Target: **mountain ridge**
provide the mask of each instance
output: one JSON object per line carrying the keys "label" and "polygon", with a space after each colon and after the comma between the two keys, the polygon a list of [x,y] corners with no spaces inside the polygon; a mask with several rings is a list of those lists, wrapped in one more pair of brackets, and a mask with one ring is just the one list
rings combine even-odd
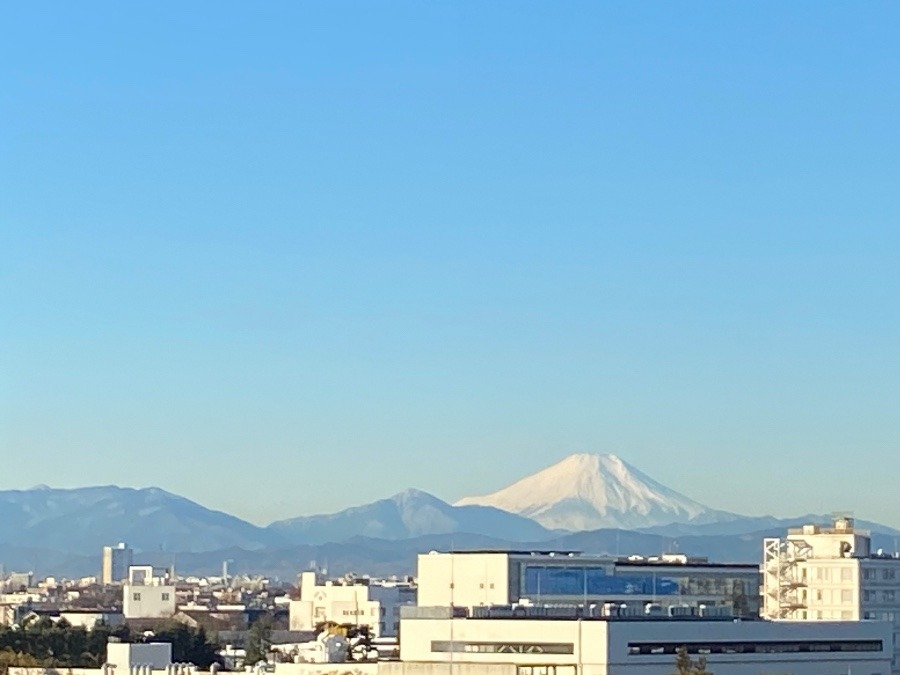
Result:
{"label": "mountain ridge", "polygon": [[[664,486],[614,455],[581,455],[566,458],[564,470],[519,479],[521,500],[505,504],[521,513],[504,510],[492,504],[449,503],[423,490],[411,488],[387,498],[332,513],[288,518],[261,527],[157,487],[136,488],[111,485],[53,489],[42,484],[29,490],[0,490],[0,563],[58,574],[98,570],[101,547],[125,540],[143,561],[178,562],[179,568],[194,571],[213,569],[227,558],[264,573],[303,569],[310,560],[330,560],[335,568],[383,574],[394,564],[408,566],[415,557],[413,549],[522,548],[528,550],[569,549],[608,555],[653,554],[675,550],[720,561],[757,562],[762,536],[782,536],[789,526],[830,521],[828,516],[809,515],[791,518],[740,515],[712,509]],[[856,524],[873,530],[873,548],[892,549],[900,530],[858,519]],[[565,531],[553,526],[574,514],[583,519],[584,530]],[[589,527],[598,520],[608,524],[610,515],[615,526]]]}
{"label": "mountain ridge", "polygon": [[463,498],[455,502],[456,506],[473,505],[491,506],[534,519],[546,528],[579,531],[610,527],[633,529],[676,523],[697,523],[718,522],[738,519],[742,516],[708,507],[662,484],[613,454],[580,453],[568,456],[556,463],[487,495]]}
{"label": "mountain ridge", "polygon": [[488,506],[454,506],[424,491],[410,488],[385,499],[329,514],[305,516],[273,522],[267,527],[278,533],[288,541],[295,544],[306,543],[310,544],[344,540],[353,536],[365,536],[396,540],[431,534],[463,533],[498,537],[502,532],[513,538],[540,539],[552,536],[545,528],[530,519]]}

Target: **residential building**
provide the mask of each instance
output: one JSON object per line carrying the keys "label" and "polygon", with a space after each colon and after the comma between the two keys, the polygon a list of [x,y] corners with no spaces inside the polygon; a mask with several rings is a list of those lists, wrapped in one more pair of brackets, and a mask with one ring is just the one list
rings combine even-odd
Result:
{"label": "residential building", "polygon": [[838,517],[830,527],[811,524],[789,530],[785,539],[769,538],[764,541],[763,580],[763,616],[768,619],[797,621],[872,620],[886,621],[893,625],[895,652],[893,667],[895,672],[900,671],[900,557],[895,553],[871,552],[870,532],[856,527],[851,517]]}
{"label": "residential building", "polygon": [[128,571],[128,576],[123,588],[123,614],[126,619],[168,618],[173,616],[176,611],[176,589],[174,581],[168,574],[155,572],[152,566],[131,566]]}
{"label": "residential building", "polygon": [[102,552],[101,579],[101,584],[108,585],[122,582],[128,577],[128,569],[133,565],[133,551],[123,541],[114,546],[104,546]]}
{"label": "residential building", "polygon": [[415,604],[416,590],[410,582],[352,577],[337,581],[325,581],[315,572],[303,572],[300,579],[300,599],[290,602],[289,609],[290,616],[289,625],[291,631],[312,631],[319,624],[327,622],[368,626],[374,637],[396,636],[399,628],[400,606]]}
{"label": "residential building", "polygon": [[729,607],[736,617],[759,617],[759,570],[756,564],[721,564],[679,555],[668,555],[657,558],[617,558],[588,556],[569,551],[472,551],[468,552],[432,552],[418,556],[418,605],[423,606],[450,606],[467,607],[520,604],[545,605],[587,605],[614,602],[642,610],[646,604],[655,604],[665,608],[678,605]]}

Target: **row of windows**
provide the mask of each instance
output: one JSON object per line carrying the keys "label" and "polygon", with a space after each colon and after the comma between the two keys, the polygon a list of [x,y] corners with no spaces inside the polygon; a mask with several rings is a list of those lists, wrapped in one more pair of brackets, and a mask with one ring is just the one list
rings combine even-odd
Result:
{"label": "row of windows", "polygon": [[853,581],[853,569],[849,567],[842,567],[834,569],[827,567],[816,566],[812,568],[811,573],[814,578],[819,581],[831,581],[833,576],[834,581]]}
{"label": "row of windows", "polygon": [[628,651],[629,655],[675,654],[683,647],[691,654],[736,654],[759,653],[801,653],[824,652],[872,652],[883,651],[883,642],[879,640],[855,640],[853,641],[771,641],[749,642],[708,642],[680,643],[676,642],[660,643],[628,643]]}
{"label": "row of windows", "polygon": [[863,613],[863,618],[866,620],[879,620],[883,621],[894,622],[895,618],[895,612],[881,612],[867,611]]}
{"label": "row of windows", "polygon": [[572,596],[587,595],[621,595],[626,594],[649,595],[678,595],[679,587],[677,581],[662,577],[615,576],[609,575],[602,568],[590,567],[538,566],[526,566],[524,573],[524,595],[529,596],[552,595]]}
{"label": "row of windows", "polygon": [[663,575],[651,570],[629,570],[624,574],[608,574],[604,568],[588,566],[540,565],[522,565],[520,595],[528,597],[543,595],[581,596],[586,595],[708,595],[744,597],[749,594],[747,588],[752,578],[721,574],[679,573],[668,571]]}
{"label": "row of windows", "polygon": [[431,641],[431,652],[448,653],[533,654],[574,654],[574,643],[522,643],[500,642],[473,642],[451,641]]}
{"label": "row of windows", "polygon": [[880,597],[880,602],[894,602],[896,598],[896,594],[894,590],[886,590],[880,591],[870,590],[863,590],[863,601],[878,602]]}
{"label": "row of windows", "polygon": [[[883,568],[881,571],[881,579],[886,581],[889,580],[894,580],[896,577],[896,570],[893,568]],[[878,569],[866,568],[863,571],[863,577],[864,579],[873,581],[878,579]]]}

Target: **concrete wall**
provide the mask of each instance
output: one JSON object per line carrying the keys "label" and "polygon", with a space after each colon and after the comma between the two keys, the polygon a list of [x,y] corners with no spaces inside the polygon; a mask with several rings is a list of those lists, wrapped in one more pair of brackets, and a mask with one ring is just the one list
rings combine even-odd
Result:
{"label": "concrete wall", "polygon": [[123,588],[123,613],[126,619],[147,618],[167,618],[173,616],[176,610],[176,591],[175,586],[159,585],[137,585],[125,584]]}
{"label": "concrete wall", "polygon": [[454,606],[469,607],[487,605],[504,605],[518,599],[509,597],[510,567],[509,555],[505,553],[429,553],[419,555],[417,567],[418,595],[417,602],[418,606]]}
{"label": "concrete wall", "polygon": [[68,612],[64,611],[60,613],[60,618],[65,620],[71,625],[77,627],[83,627],[89,630],[93,629],[96,624],[101,622],[111,626],[117,626],[123,623],[124,619],[122,613],[112,612]]}
{"label": "concrete wall", "polygon": [[[758,675],[762,673],[790,673],[794,675],[845,675],[849,672],[871,675],[890,675],[893,646],[890,624],[879,622],[641,621],[489,619],[403,619],[400,660],[408,667],[412,663],[453,665],[453,675],[462,664],[477,666],[512,664],[518,668],[518,675],[670,675],[674,670],[676,644],[693,643],[743,643],[756,648],[767,643],[822,641],[840,643],[853,640],[880,641],[881,649],[873,651],[748,651],[708,654],[709,669],[717,675]],[[638,645],[667,644],[669,653],[644,653],[633,651]]]}
{"label": "concrete wall", "polygon": [[380,675],[379,663],[324,663],[320,664],[306,663],[295,664],[291,663],[277,663],[275,667],[275,675]]}
{"label": "concrete wall", "polygon": [[424,663],[383,662],[379,664],[379,675],[517,675],[517,666],[510,664],[506,664]]}
{"label": "concrete wall", "polygon": [[316,574],[308,572],[302,574],[300,587],[301,599],[289,604],[289,626],[291,630],[300,631],[314,630],[317,623],[329,621],[369,626],[376,637],[395,637],[399,628],[399,608],[403,594],[407,589],[396,586],[353,584],[316,584]]}
{"label": "concrete wall", "polygon": [[[400,658],[405,662],[446,662],[515,663],[519,665],[540,664],[574,664],[590,660],[597,663],[606,662],[605,638],[606,622],[599,621],[496,619],[484,620],[457,619],[453,620],[403,619]],[[529,653],[514,653],[504,652],[484,653],[441,651],[432,651],[433,642],[472,643],[512,643],[535,646]],[[549,644],[568,645],[568,653],[543,653],[540,646]]]}
{"label": "concrete wall", "polygon": [[163,642],[155,643],[120,643],[110,642],[107,646],[107,663],[116,666],[117,672],[122,673],[133,666],[149,666],[154,669],[165,669],[172,661],[172,644]]}

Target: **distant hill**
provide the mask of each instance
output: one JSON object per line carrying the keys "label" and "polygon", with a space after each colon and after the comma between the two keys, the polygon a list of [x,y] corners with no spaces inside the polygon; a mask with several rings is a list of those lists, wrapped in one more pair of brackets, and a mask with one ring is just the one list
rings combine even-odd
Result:
{"label": "distant hill", "polygon": [[548,538],[554,535],[532,520],[491,507],[477,506],[453,506],[426,492],[410,489],[388,498],[332,514],[301,517],[275,522],[268,527],[291,544],[315,544],[344,541],[359,536],[391,540],[409,539],[421,536],[463,533],[488,536],[508,540],[528,541]]}
{"label": "distant hill", "polygon": [[228,514],[208,509],[192,501],[157,488],[137,489],[105,486],[70,489],[51,489],[42,486],[36,489],[0,491],[0,543],[24,547],[47,548],[72,554],[86,554],[99,556],[102,546],[124,541],[137,550],[158,551],[201,552],[236,546],[251,550],[284,543],[273,531],[253,525]]}
{"label": "distant hill", "polygon": [[[464,499],[453,506],[426,492],[411,489],[379,501],[330,514],[295,517],[263,528],[157,488],[134,489],[109,486],[57,490],[41,486],[28,490],[0,491],[0,564],[6,569],[69,576],[97,575],[102,546],[124,541],[136,550],[135,561],[163,565],[175,564],[183,573],[216,573],[226,559],[234,572],[266,574],[291,579],[314,562],[334,573],[408,574],[414,572],[416,554],[430,550],[503,549],[563,549],[608,556],[646,555],[681,552],[721,562],[759,562],[763,537],[784,535],[787,528],[811,522],[828,523],[830,517],[811,515],[794,518],[748,517],[708,508],[668,488],[613,455],[574,455],[491,496]],[[858,519],[857,525],[873,531],[873,549],[895,550],[900,530]]]}
{"label": "distant hill", "polygon": [[493,494],[461,499],[455,504],[492,506],[533,519],[548,528],[572,531],[581,531],[607,527],[631,529],[676,523],[704,523],[736,520],[739,516],[707,507],[663,485],[612,454],[574,454],[535,474],[526,477]]}

